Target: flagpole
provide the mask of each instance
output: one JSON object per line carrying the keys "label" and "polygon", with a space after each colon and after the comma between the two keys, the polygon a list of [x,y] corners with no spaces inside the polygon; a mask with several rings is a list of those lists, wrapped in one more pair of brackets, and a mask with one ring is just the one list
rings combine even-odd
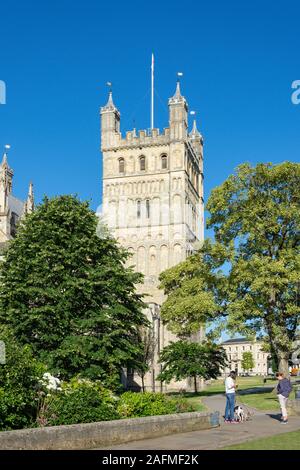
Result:
{"label": "flagpole", "polygon": [[151,74],[151,129],[155,128],[154,127],[154,55],[152,52]]}

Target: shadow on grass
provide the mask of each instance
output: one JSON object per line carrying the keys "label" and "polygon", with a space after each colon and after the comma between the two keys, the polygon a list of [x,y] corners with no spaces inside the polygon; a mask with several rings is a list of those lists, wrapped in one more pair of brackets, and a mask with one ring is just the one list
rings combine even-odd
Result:
{"label": "shadow on grass", "polygon": [[[207,389],[197,392],[198,393],[192,392],[172,392],[168,393],[168,395],[173,396],[178,396],[187,398],[198,397],[208,397],[216,395],[220,395],[225,396],[225,391],[217,390],[211,390]],[[270,387],[253,387],[245,389],[239,390],[238,389],[237,396],[242,395],[258,394],[271,393],[274,388],[274,386]]]}
{"label": "shadow on grass", "polygon": [[167,393],[167,395],[172,396],[187,398],[204,397],[216,395],[225,395],[225,392],[217,391],[210,391],[204,390],[206,391],[201,391],[196,393],[194,392],[171,392]]}
{"label": "shadow on grass", "polygon": [[273,391],[275,387],[273,386],[269,387],[263,387],[251,388],[240,390],[238,390],[238,395],[243,395],[256,394],[260,394],[269,393]]}

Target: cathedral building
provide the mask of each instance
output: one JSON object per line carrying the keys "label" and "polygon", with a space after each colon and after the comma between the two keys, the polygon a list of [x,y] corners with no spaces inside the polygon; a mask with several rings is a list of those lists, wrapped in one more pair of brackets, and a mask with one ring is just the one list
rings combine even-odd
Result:
{"label": "cathedral building", "polygon": [[24,215],[33,211],[34,207],[34,200],[32,183],[30,183],[27,200],[24,202],[15,197],[12,192],[13,186],[13,171],[8,164],[7,153],[5,150],[0,167],[0,254],[7,242],[15,236],[18,222],[22,217]]}
{"label": "cathedral building", "polygon": [[[130,129],[123,137],[120,128],[120,113],[113,101],[112,92],[109,92],[108,102],[101,110],[101,149],[103,157],[103,217],[116,238],[132,255],[130,262],[140,272],[144,274],[144,283],[139,287],[139,291],[145,294],[144,300],[148,305],[147,315],[153,325],[153,340],[155,344],[155,352],[150,371],[146,378],[146,385],[149,390],[163,390],[162,386],[155,378],[161,370],[157,360],[160,351],[171,341],[177,339],[166,328],[160,320],[160,307],[164,300],[164,293],[159,288],[159,273],[182,261],[194,251],[195,247],[203,241],[204,231],[203,178],[203,139],[194,122],[190,132],[188,126],[188,104],[180,89],[180,84],[178,80],[175,94],[168,100],[169,114],[169,126],[161,131],[154,127],[150,131]],[[182,382],[173,384],[173,388],[188,388],[188,384]],[[200,330],[196,340],[200,340],[204,333]],[[139,378],[134,376],[134,381],[139,384]]]}

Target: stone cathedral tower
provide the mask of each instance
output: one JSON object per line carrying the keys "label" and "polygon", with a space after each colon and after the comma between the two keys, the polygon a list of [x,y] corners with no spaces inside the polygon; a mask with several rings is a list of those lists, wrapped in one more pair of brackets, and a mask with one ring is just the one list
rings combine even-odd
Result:
{"label": "stone cathedral tower", "polygon": [[26,213],[31,213],[34,209],[34,200],[32,183],[30,183],[28,195],[26,201],[22,201],[16,198],[12,193],[13,187],[13,170],[9,167],[7,152],[5,151],[3,155],[1,164],[0,165],[0,257],[3,248],[9,240],[15,236],[18,222]]}
{"label": "stone cathedral tower", "polygon": [[[146,388],[158,390],[163,388],[155,379],[160,370],[156,360],[159,352],[174,336],[164,327],[159,316],[159,308],[164,299],[163,292],[158,289],[158,277],[161,272],[183,260],[194,251],[195,243],[203,240],[204,225],[203,194],[203,140],[194,123],[191,132],[188,131],[188,104],[181,92],[178,80],[175,95],[169,99],[169,126],[160,133],[159,129],[127,131],[124,138],[120,130],[120,113],[114,104],[111,91],[106,105],[101,108],[101,148],[103,155],[103,213],[107,223],[112,230],[117,240],[132,253],[131,263],[146,277],[140,291],[146,294],[144,299],[149,305],[148,313],[149,319],[153,322],[155,347],[156,351],[151,371],[146,378]],[[186,383],[175,383],[172,388],[186,388]],[[139,383],[139,379],[134,377],[135,382]]]}

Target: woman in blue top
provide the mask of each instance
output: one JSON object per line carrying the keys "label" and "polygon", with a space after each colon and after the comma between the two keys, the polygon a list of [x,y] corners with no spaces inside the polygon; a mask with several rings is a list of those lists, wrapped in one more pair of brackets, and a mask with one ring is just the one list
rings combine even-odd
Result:
{"label": "woman in blue top", "polygon": [[276,373],[276,375],[278,379],[277,392],[277,393],[281,410],[282,414],[282,419],[281,424],[288,424],[287,410],[286,406],[289,395],[292,389],[292,387],[289,379],[285,378],[284,374],[280,372]]}

